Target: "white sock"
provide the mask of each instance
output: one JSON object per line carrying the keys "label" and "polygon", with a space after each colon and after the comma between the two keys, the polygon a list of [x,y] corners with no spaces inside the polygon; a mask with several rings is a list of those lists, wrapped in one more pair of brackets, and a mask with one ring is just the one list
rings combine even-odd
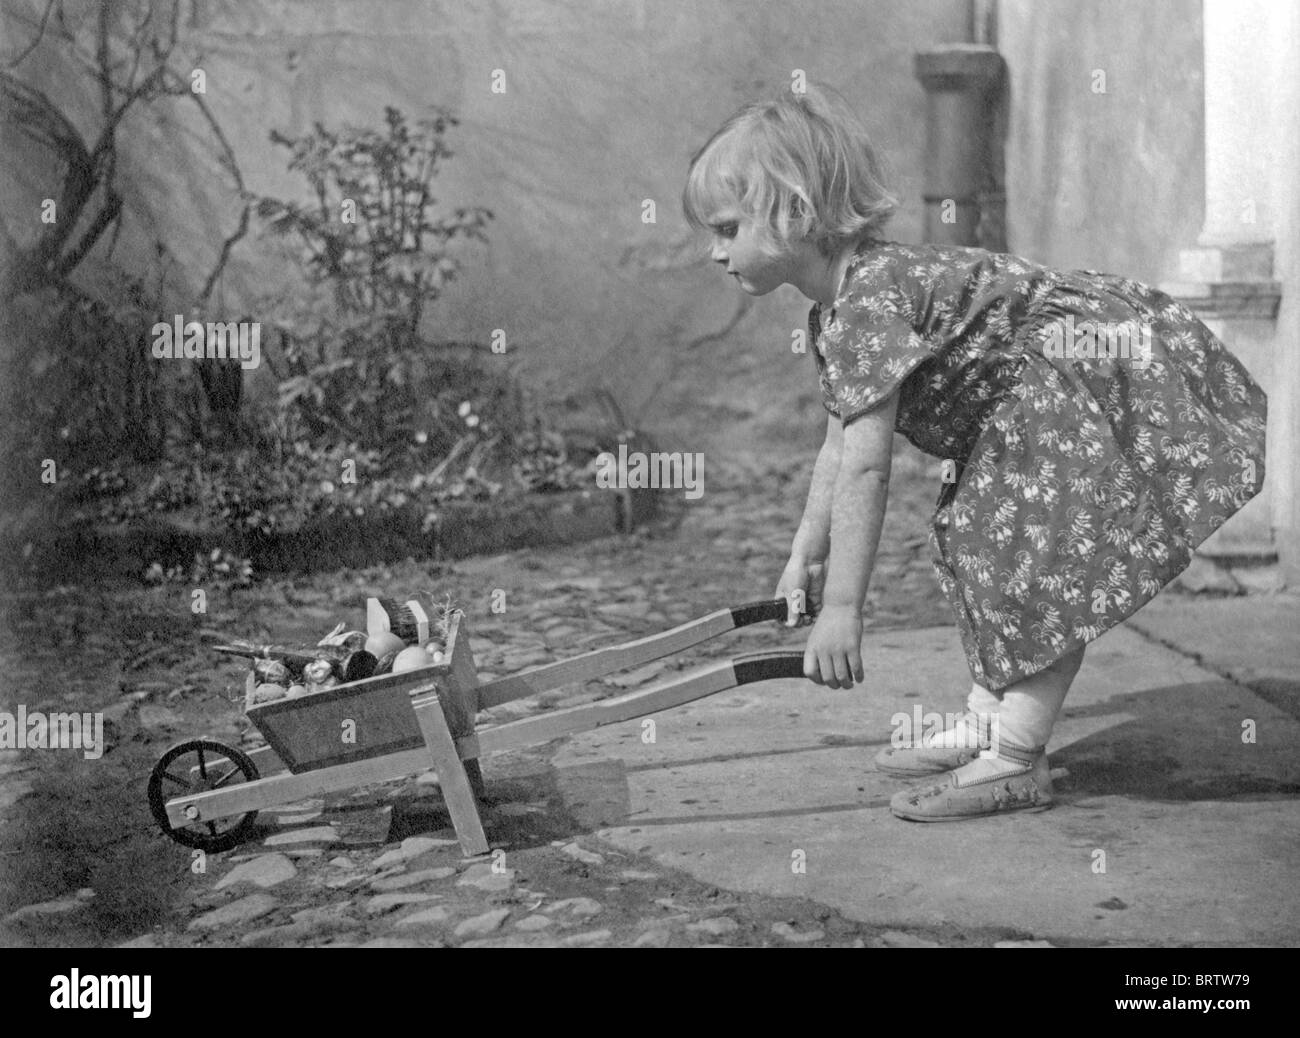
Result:
{"label": "white sock", "polygon": [[976,714],[990,714],[997,713],[1001,707],[1001,698],[976,682],[967,697],[967,709]]}
{"label": "white sock", "polygon": [[956,726],[924,737],[921,744],[927,748],[943,748],[947,749],[960,748],[976,749],[979,745],[977,731],[968,725],[964,718],[959,720]]}
{"label": "white sock", "polygon": [[996,753],[999,739],[1030,749],[1046,745],[1069,686],[1069,681],[1053,680],[1046,674],[1043,679],[1020,682],[1004,690],[1000,698],[976,684],[968,698],[968,708],[974,711],[989,711],[989,704],[997,704],[992,712],[991,749],[981,751],[977,759],[958,769],[961,780],[972,781],[1020,772],[1025,767],[1022,763],[1001,757]]}
{"label": "white sock", "polygon": [[1062,683],[1049,684],[1045,683],[1027,687],[1027,682],[1009,688],[1004,694],[996,734],[999,738],[1028,749],[1046,746],[1069,686]]}
{"label": "white sock", "polygon": [[[927,747],[952,749],[956,748],[979,749],[979,732],[969,724],[964,715],[954,726],[924,739],[922,745]],[[971,713],[994,720],[1000,708],[1000,699],[980,684],[974,684],[967,698],[967,710]]]}

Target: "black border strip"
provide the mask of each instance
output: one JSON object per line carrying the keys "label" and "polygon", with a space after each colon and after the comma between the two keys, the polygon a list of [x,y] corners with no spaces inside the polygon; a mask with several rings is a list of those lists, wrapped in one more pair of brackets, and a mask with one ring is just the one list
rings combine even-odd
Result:
{"label": "black border strip", "polygon": [[788,603],[785,598],[769,600],[762,600],[741,605],[732,608],[731,613],[734,626],[739,627],[768,620],[785,621],[787,617]]}
{"label": "black border strip", "polygon": [[805,678],[803,667],[804,653],[800,651],[772,651],[752,654],[733,658],[732,665],[737,685],[779,678]]}

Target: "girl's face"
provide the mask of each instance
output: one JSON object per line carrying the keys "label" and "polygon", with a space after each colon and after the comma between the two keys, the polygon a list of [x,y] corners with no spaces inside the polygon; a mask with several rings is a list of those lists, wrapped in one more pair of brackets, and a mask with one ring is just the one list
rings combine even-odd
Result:
{"label": "girl's face", "polygon": [[744,213],[736,206],[727,206],[715,213],[708,222],[712,235],[711,259],[724,266],[728,274],[734,278],[742,290],[752,295],[764,295],[793,280],[798,258],[788,249],[774,256],[763,250],[762,245],[770,243],[770,234],[763,224]]}

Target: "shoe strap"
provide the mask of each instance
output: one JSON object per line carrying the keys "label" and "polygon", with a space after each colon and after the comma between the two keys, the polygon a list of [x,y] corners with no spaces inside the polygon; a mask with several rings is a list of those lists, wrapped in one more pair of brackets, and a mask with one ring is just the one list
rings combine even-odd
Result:
{"label": "shoe strap", "polygon": [[1032,766],[1045,752],[1045,746],[1041,746],[1030,748],[1009,741],[1004,738],[1000,738],[995,748],[997,756],[1001,759],[1028,767]]}

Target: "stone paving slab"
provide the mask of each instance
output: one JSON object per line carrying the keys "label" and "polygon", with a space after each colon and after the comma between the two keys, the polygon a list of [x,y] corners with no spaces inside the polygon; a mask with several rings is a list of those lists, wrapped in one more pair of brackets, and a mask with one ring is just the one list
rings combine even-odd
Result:
{"label": "stone paving slab", "polygon": [[1300,716],[1300,595],[1290,593],[1229,598],[1162,594],[1129,621],[1136,630],[1203,661],[1211,669],[1259,689],[1270,700],[1295,716]]}
{"label": "stone paving slab", "polygon": [[[889,741],[892,715],[919,705],[926,711],[961,710],[967,679],[955,631],[939,628],[867,636],[868,684],[851,691],[828,690],[799,681],[779,680],[712,697],[656,717],[655,742],[645,743],[640,720],[577,735],[559,748],[552,760],[568,809],[617,847],[650,852],[658,860],[725,889],[813,898],[863,922],[899,925],[1019,926],[1058,943],[1300,944],[1300,895],[1293,880],[1300,866],[1300,760],[1295,753],[1300,724],[1243,687],[1226,682],[1179,654],[1122,627],[1094,643],[1049,747],[1053,766],[1071,769],[1051,811],[945,824],[908,824],[889,815],[887,798],[905,784],[874,772],[870,758]],[[1257,742],[1242,742],[1243,721],[1254,721]]]}

